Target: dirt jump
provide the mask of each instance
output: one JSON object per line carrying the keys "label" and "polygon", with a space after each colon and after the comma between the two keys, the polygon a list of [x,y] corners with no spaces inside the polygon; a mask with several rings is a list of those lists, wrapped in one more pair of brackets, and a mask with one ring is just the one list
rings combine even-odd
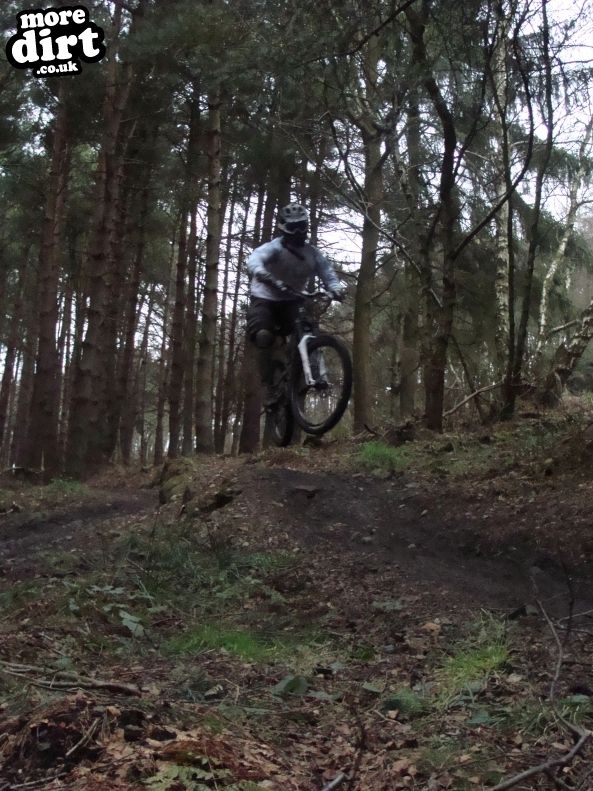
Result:
{"label": "dirt jump", "polygon": [[5,481],[0,519],[0,691],[0,789],[99,789],[413,789],[592,788],[592,720],[593,521],[590,510],[593,476],[583,467],[565,469],[554,459],[499,474],[442,475],[439,468],[462,457],[441,440],[429,450],[439,467],[436,473],[362,464],[357,449],[336,444],[271,452],[250,458],[172,461],[160,473],[105,476],[87,485],[32,487]]}

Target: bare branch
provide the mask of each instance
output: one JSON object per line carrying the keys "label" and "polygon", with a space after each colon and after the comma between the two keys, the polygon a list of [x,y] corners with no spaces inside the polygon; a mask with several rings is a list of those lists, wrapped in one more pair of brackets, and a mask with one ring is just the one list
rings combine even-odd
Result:
{"label": "bare branch", "polygon": [[593,735],[592,731],[585,731],[573,748],[563,756],[557,759],[552,759],[522,772],[495,786],[491,791],[503,791],[517,785],[527,779],[537,774],[547,772],[552,769],[558,767],[565,766],[571,762],[583,749]]}
{"label": "bare branch", "polygon": [[469,401],[482,393],[489,391],[502,386],[503,381],[481,388],[470,395],[463,400],[451,409],[443,413],[443,417],[448,417],[459,409]]}
{"label": "bare branch", "polygon": [[400,6],[399,6],[384,20],[376,27],[362,37],[355,46],[350,49],[343,52],[334,53],[329,56],[324,55],[315,57],[305,61],[300,65],[305,65],[320,61],[325,61],[328,57],[335,58],[341,58],[353,55],[360,51],[368,42],[372,37],[377,35],[399,15],[415,2],[415,0],[407,0]]}
{"label": "bare branch", "polygon": [[567,323],[556,327],[551,329],[547,333],[546,338],[550,337],[554,334],[562,331],[578,324],[579,324],[579,319],[575,319]]}

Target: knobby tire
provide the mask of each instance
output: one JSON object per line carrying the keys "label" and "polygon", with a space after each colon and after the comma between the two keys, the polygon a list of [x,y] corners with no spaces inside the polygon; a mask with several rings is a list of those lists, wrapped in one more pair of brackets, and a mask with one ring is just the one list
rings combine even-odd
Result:
{"label": "knobby tire", "polygon": [[326,420],[319,424],[312,425],[302,413],[300,400],[301,396],[300,391],[304,377],[299,355],[298,362],[299,375],[292,378],[290,389],[290,401],[295,420],[304,431],[311,435],[320,436],[335,427],[343,415],[348,405],[352,389],[353,375],[351,358],[347,347],[342,340],[330,335],[318,335],[308,342],[308,347],[309,354],[320,348],[329,347],[337,352],[343,369],[343,381],[342,390],[336,407]]}

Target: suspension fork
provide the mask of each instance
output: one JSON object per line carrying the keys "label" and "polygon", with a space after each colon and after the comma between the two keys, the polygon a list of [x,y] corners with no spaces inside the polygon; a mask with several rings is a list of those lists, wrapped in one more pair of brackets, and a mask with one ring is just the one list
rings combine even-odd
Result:
{"label": "suspension fork", "polygon": [[311,334],[305,334],[300,340],[298,344],[298,348],[305,377],[305,381],[308,386],[312,386],[315,384],[315,380],[312,375],[311,367],[307,345],[309,339],[313,339],[315,336]]}

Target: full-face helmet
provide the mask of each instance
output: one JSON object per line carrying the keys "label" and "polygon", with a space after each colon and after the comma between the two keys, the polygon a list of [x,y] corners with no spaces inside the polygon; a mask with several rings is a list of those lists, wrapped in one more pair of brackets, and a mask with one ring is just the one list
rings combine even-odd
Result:
{"label": "full-face helmet", "polygon": [[278,226],[289,242],[299,245],[304,244],[308,231],[309,214],[306,208],[297,203],[292,203],[281,208],[278,215]]}

